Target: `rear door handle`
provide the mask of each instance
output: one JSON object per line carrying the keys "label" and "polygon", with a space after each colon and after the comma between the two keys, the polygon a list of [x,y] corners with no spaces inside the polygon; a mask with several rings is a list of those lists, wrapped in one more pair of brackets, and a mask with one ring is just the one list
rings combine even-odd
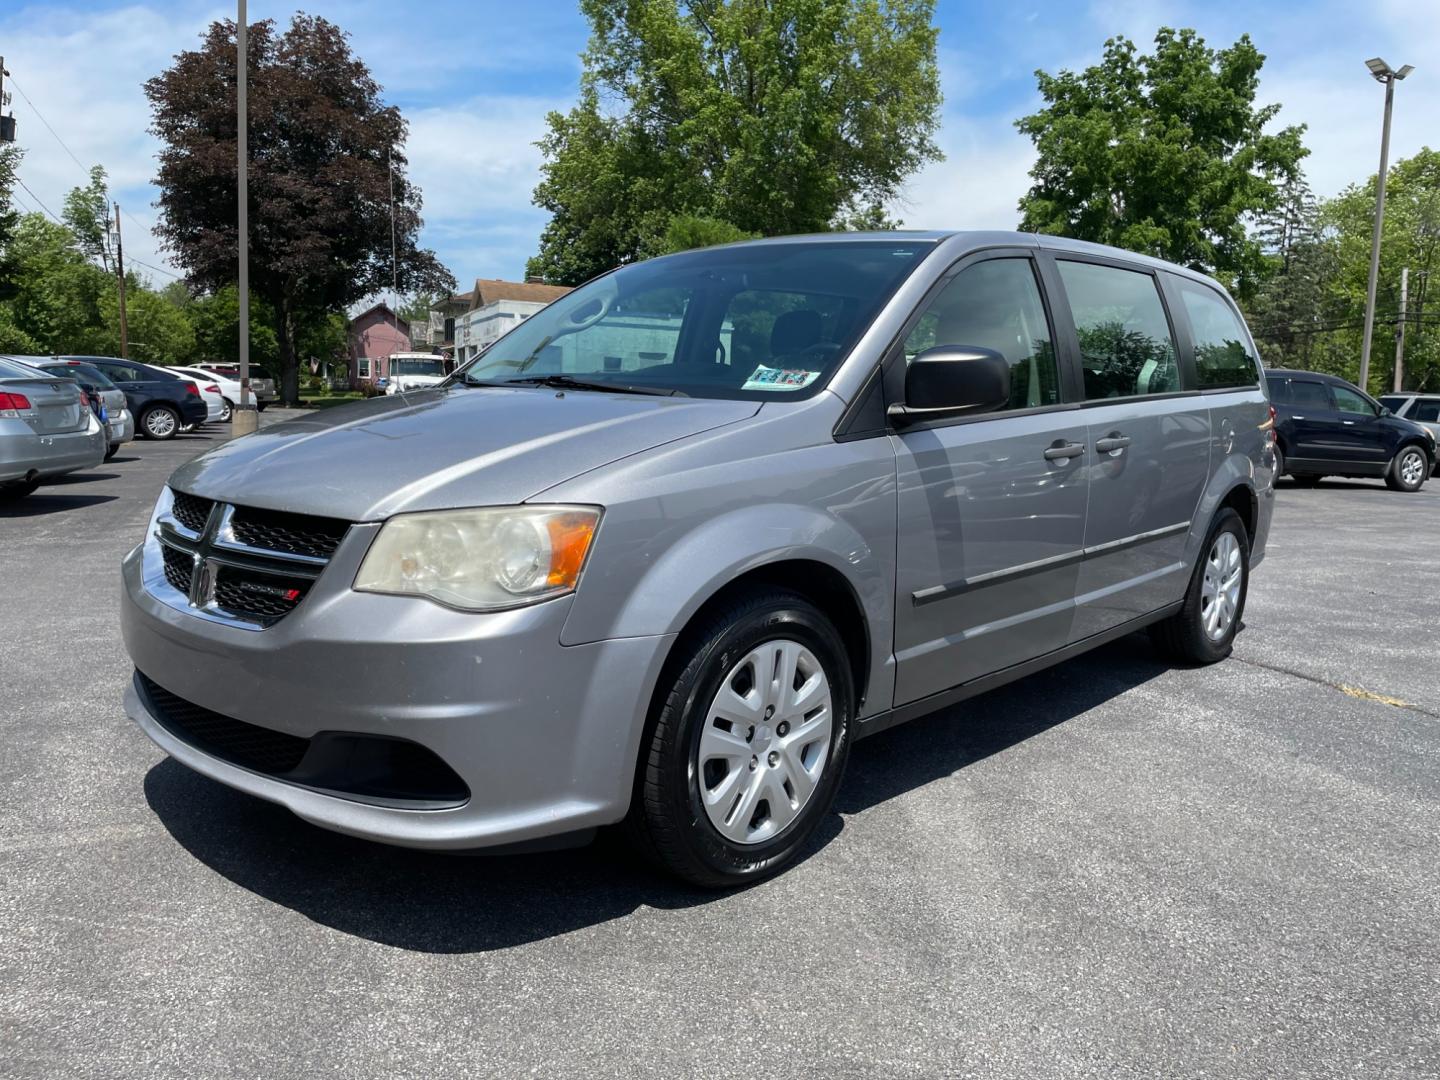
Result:
{"label": "rear door handle", "polygon": [[1044,451],[1044,458],[1049,461],[1061,461],[1080,456],[1085,451],[1085,443],[1071,443],[1059,440]]}
{"label": "rear door handle", "polygon": [[1131,443],[1131,438],[1120,434],[1117,432],[1096,441],[1096,452],[1103,454],[1117,453],[1128,447]]}

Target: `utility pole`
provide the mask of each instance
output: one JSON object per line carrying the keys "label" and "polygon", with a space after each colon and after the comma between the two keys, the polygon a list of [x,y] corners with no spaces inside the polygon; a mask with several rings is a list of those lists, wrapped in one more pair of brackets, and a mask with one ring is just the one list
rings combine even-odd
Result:
{"label": "utility pole", "polygon": [[238,344],[240,375],[240,400],[232,416],[231,436],[236,437],[254,432],[258,426],[258,412],[254,409],[250,394],[249,365],[249,344],[248,199],[248,119],[247,96],[248,68],[248,29],[246,0],[237,0],[237,185],[238,219]]}
{"label": "utility pole", "polygon": [[120,351],[121,358],[128,359],[128,336],[126,302],[126,285],[123,261],[123,246],[121,232],[120,208],[117,201],[114,205],[117,280],[118,284],[118,296]]}
{"label": "utility pole", "polygon": [[1369,274],[1359,377],[1358,382],[1361,389],[1368,393],[1367,386],[1373,331],[1388,163],[1388,154],[1395,83],[1405,78],[1413,69],[1412,64],[1393,71],[1386,62],[1378,57],[1365,61],[1374,79],[1386,85],[1379,172],[1377,178],[1377,197]]}
{"label": "utility pole", "polygon": [[1408,291],[1408,267],[1402,269],[1400,293],[1399,321],[1397,325],[1395,363],[1392,389],[1396,393],[1401,392],[1404,372],[1403,352],[1407,313]]}
{"label": "utility pole", "polygon": [[8,117],[4,115],[4,108],[8,101],[4,89],[4,77],[9,74],[4,65],[4,57],[0,55],[0,143],[7,143],[14,142],[16,138],[16,126],[13,114]]}

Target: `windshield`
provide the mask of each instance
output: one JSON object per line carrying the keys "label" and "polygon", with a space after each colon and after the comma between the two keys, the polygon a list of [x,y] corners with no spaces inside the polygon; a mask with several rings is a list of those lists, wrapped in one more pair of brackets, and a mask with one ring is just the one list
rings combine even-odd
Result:
{"label": "windshield", "polygon": [[442,359],[438,356],[432,359],[422,358],[399,358],[391,357],[390,372],[392,376],[410,375],[423,376],[440,376],[444,374]]}
{"label": "windshield", "polygon": [[1379,398],[1380,404],[1398,414],[1409,399],[1403,396],[1387,395]]}
{"label": "windshield", "polygon": [[630,265],[598,279],[546,307],[511,331],[455,375],[459,382],[501,382],[563,376],[589,383],[713,398],[778,399],[809,396],[825,385],[853,344],[898,285],[933,247],[930,243],[897,237],[893,240],[821,241],[711,248]]}

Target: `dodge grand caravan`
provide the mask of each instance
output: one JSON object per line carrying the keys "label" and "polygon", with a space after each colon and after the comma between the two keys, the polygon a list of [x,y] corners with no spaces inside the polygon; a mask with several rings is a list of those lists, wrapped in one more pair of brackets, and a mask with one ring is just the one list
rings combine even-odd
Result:
{"label": "dodge grand caravan", "polygon": [[178,469],[159,500],[143,541],[123,561],[123,632],[136,669],[125,708],[151,739],[184,764],[334,831],[431,850],[568,844],[620,822],[644,853],[691,882],[721,886],[759,879],[793,860],[833,802],[852,742],[1146,627],[1163,651],[1190,663],[1224,659],[1241,624],[1249,573],[1263,554],[1273,506],[1273,422],[1253,343],[1235,306],[1216,283],[1186,269],[1104,247],[1011,233],[881,233],[768,240],[690,252],[628,266],[594,280],[526,321],[436,388],[329,410],[227,443]]}

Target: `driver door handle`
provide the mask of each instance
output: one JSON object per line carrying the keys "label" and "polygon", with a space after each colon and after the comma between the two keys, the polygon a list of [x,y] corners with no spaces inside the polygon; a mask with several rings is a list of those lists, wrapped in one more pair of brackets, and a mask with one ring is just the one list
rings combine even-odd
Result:
{"label": "driver door handle", "polygon": [[1348,426],[1352,426],[1357,422],[1352,420],[1342,420],[1342,424]]}
{"label": "driver door handle", "polygon": [[1062,442],[1057,440],[1056,444],[1049,447],[1044,451],[1044,458],[1049,461],[1063,461],[1082,455],[1085,449],[1085,443],[1078,443]]}
{"label": "driver door handle", "polygon": [[1096,452],[1104,454],[1122,451],[1130,445],[1132,441],[1130,437],[1121,435],[1117,432],[1096,441]]}

